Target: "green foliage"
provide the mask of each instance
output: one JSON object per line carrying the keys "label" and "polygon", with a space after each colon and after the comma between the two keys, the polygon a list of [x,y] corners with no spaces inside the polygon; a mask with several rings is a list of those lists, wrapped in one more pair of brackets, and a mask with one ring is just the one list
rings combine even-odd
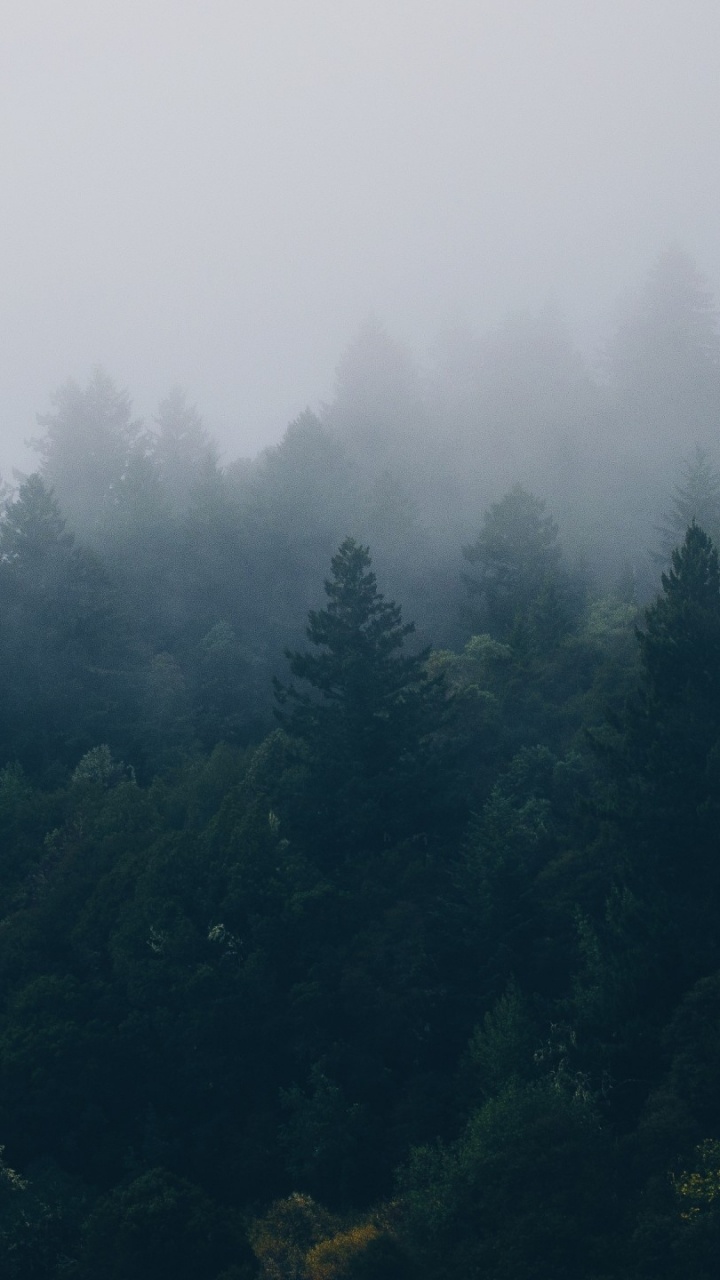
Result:
{"label": "green foliage", "polygon": [[141,1280],[153,1280],[164,1275],[183,1280],[195,1280],[198,1275],[214,1280],[240,1250],[229,1215],[225,1214],[191,1183],[160,1168],[149,1171],[125,1186],[119,1187],[100,1200],[85,1223],[77,1275],[89,1279],[102,1275],[111,1280],[127,1280],[131,1275]]}
{"label": "green foliage", "polygon": [[512,980],[507,989],[486,1014],[471,1038],[463,1067],[466,1086],[474,1099],[484,1101],[500,1092],[510,1080],[531,1078],[534,1073],[534,1055],[537,1045],[537,1031],[525,997]]}
{"label": "green foliage", "polygon": [[65,765],[91,744],[98,721],[117,704],[123,686],[117,668],[121,644],[120,629],[106,575],[95,557],[74,545],[52,493],[39,476],[33,475],[23,482],[15,499],[7,505],[0,521],[0,596],[3,606],[3,625],[0,641],[3,674],[0,683],[4,723],[0,741],[0,759],[17,758],[31,770],[49,770],[59,762]]}
{"label": "green foliage", "polygon": [[[385,546],[378,563],[414,582],[415,599],[453,600],[444,560],[425,555],[417,490],[397,486],[384,458],[363,470],[330,425],[305,414],[259,463],[221,475],[197,415],[179,395],[164,403],[154,441],[128,427],[127,404],[104,383],[72,395],[47,437],[47,472],[83,433],[113,432],[117,453],[92,536],[106,549],[106,569],[74,542],[44,478],[30,477],[0,520],[2,755],[0,774],[0,1127],[10,1164],[0,1169],[0,1245],[11,1277],[207,1275],[208,1280],[325,1280],[486,1275],[502,1280],[709,1276],[717,1225],[711,1145],[718,1130],[718,762],[720,758],[720,573],[711,540],[693,523],[635,640],[633,592],[588,601],[562,566],[556,527],[538,500],[519,487],[490,508],[471,554],[483,627],[460,651],[413,650],[413,627],[379,590],[367,547],[347,538],[334,556],[323,605],[317,605],[319,566],[350,511],[370,508]],[[263,737],[269,673],[286,645],[291,679],[277,686],[283,727]],[[390,358],[388,377],[406,410],[416,393]]]}
{"label": "green foliage", "polygon": [[426,653],[403,654],[404,642],[414,629],[413,623],[402,624],[400,608],[379,593],[368,550],[348,537],[332,560],[332,578],[324,583],[329,605],[323,610],[310,612],[307,637],[320,652],[287,652],[292,676],[312,686],[313,694],[276,682],[276,693],[282,709],[278,715],[289,731],[307,745],[311,794],[304,797],[305,812],[312,813],[319,849],[341,858],[358,849],[412,835],[427,828],[434,793],[431,770],[433,732],[439,724],[441,708],[437,681],[430,681],[425,667]]}
{"label": "green foliage", "polygon": [[567,626],[566,607],[562,601],[559,575],[561,554],[558,542],[558,528],[551,516],[545,514],[545,504],[517,484],[501,501],[493,504],[485,515],[482,528],[475,542],[462,548],[464,557],[475,569],[474,574],[464,576],[471,598],[478,598],[482,628],[503,641],[511,638],[520,626],[551,633],[554,642]]}
{"label": "green foliage", "polygon": [[265,1280],[306,1280],[305,1258],[315,1245],[333,1234],[338,1225],[337,1221],[308,1195],[295,1193],[289,1197],[274,1203],[263,1217],[256,1219],[250,1226],[249,1237],[253,1250],[261,1266],[261,1273]]}
{"label": "green foliage", "polygon": [[662,576],[663,594],[645,613],[645,628],[639,635],[641,655],[654,699],[668,703],[691,694],[710,700],[713,711],[717,707],[720,676],[720,577],[717,552],[707,533],[693,521],[687,531],[683,544],[673,552],[671,570]]}
{"label": "green foliage", "polygon": [[553,1075],[529,1084],[511,1082],[473,1114],[464,1134],[451,1148],[416,1150],[400,1184],[408,1225],[430,1275],[440,1277],[461,1273],[491,1274],[501,1280],[529,1280],[533,1277],[596,1277],[611,1269],[611,1246],[605,1235],[613,1198],[611,1150],[592,1101],[581,1086]]}

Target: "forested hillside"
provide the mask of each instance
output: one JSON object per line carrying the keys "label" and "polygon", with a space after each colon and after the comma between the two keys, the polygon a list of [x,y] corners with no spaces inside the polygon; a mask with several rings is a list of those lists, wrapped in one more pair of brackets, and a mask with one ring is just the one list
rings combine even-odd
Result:
{"label": "forested hillside", "polygon": [[146,426],[106,373],[62,388],[39,423],[38,468],[5,494],[0,529],[0,1271],[18,1280],[456,1280],[711,1280],[720,1254],[720,570],[720,480],[713,457],[720,409],[720,362],[711,301],[692,264],[677,250],[663,256],[608,349],[606,377],[592,377],[553,315],[515,323],[481,340],[451,342],[430,378],[375,325],[364,331],[341,365],[335,398],[318,416],[306,410],[259,459],[222,463],[196,409],[174,390]]}

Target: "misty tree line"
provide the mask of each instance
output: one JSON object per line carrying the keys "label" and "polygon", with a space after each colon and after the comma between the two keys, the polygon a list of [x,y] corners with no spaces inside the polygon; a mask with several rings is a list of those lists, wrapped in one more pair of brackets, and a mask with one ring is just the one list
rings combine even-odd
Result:
{"label": "misty tree line", "polygon": [[8,1277],[215,1280],[438,1280],[465,1274],[521,1280],[711,1280],[720,1246],[720,996],[718,823],[720,738],[720,481],[714,463],[720,368],[711,297],[686,256],[663,254],[609,348],[604,380],[591,378],[553,315],[513,322],[480,341],[455,335],[428,378],[374,325],[365,330],[340,366],[336,398],[320,415],[302,414],[275,449],[223,467],[195,409],[173,391],[148,429],[105,373],[61,389],[40,425],[39,468],[6,497],[0,524],[0,1143],[0,1260]]}
{"label": "misty tree line", "polygon": [[[644,601],[656,586],[659,568],[693,516],[713,535],[720,530],[720,484],[714,465],[720,389],[720,351],[711,296],[691,261],[678,250],[666,251],[606,349],[603,381],[591,378],[560,320],[551,313],[512,320],[480,340],[456,332],[438,352],[434,374],[422,377],[406,352],[374,325],[367,325],[341,362],[335,399],[318,416],[306,410],[288,429],[280,446],[223,467],[198,413],[177,389],[162,403],[150,429],[133,416],[130,398],[99,370],[84,388],[70,382],[55,394],[52,411],[39,418],[39,470],[6,500],[0,555],[10,600],[5,669],[13,668],[2,754],[41,769],[60,758],[66,768],[100,738],[112,736],[123,754],[150,772],[196,745],[206,749],[219,739],[248,742],[271,723],[270,679],[281,672],[283,650],[302,638],[304,614],[317,600],[330,555],[348,531],[370,546],[386,586],[416,621],[422,642],[458,648],[486,625],[466,598],[461,547],[469,558],[484,514],[519,483],[561,523],[565,573],[576,578],[561,607],[571,612],[585,592],[617,588]],[[56,665],[33,654],[33,643],[45,652],[50,640]],[[93,670],[82,700],[69,692]],[[537,567],[526,565],[530,587]]]}

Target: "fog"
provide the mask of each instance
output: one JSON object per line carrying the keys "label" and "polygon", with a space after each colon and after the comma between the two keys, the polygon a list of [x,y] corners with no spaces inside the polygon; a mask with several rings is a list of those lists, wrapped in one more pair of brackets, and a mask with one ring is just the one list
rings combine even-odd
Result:
{"label": "fog", "polygon": [[465,323],[480,332],[513,311],[556,306],[590,360],[605,338],[618,297],[647,272],[663,247],[676,242],[695,258],[714,288],[720,283],[717,53],[720,16],[715,0],[542,0],[362,0],[220,0],[66,1],[7,0],[0,53],[4,182],[0,216],[3,251],[2,352],[3,422],[0,468],[33,464],[23,445],[54,389],[71,376],[82,383],[98,364],[131,393],[137,412],[149,419],[172,384],[185,386],[228,460],[278,440],[291,417],[332,397],[336,363],[370,314],[426,361],[442,331]]}

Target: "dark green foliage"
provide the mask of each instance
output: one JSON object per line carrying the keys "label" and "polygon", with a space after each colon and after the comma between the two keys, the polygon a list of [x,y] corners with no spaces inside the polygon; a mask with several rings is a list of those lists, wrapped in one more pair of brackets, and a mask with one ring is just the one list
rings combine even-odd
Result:
{"label": "dark green foliage", "polygon": [[693,519],[682,545],[673,552],[671,570],[662,576],[663,594],[646,612],[644,629],[639,636],[642,660],[650,682],[651,694],[656,703],[671,703],[687,695],[709,701],[711,708],[716,708],[720,686],[718,662],[720,655],[720,577],[717,553],[707,533]]}
{"label": "dark green foliage", "polygon": [[517,484],[501,501],[493,504],[485,514],[482,528],[475,542],[462,548],[464,557],[475,568],[473,574],[464,575],[470,599],[476,601],[475,614],[479,630],[486,631],[497,638],[537,647],[544,652],[552,649],[570,628],[582,605],[577,586],[562,567],[557,524],[545,511],[545,504]]}
{"label": "dark green foliage", "polygon": [[159,1168],[151,1170],[100,1200],[84,1226],[77,1276],[92,1278],[102,1275],[111,1280],[155,1280],[162,1275],[183,1280],[195,1280],[200,1275],[212,1280],[237,1256],[238,1244],[226,1215],[192,1184]]}
{"label": "dark green foliage", "polygon": [[501,502],[493,504],[485,516],[482,529],[474,543],[463,548],[465,559],[477,568],[473,576],[467,575],[466,580],[471,596],[477,596],[487,622],[482,628],[501,638],[509,637],[519,619],[526,617],[550,579],[558,570],[560,559],[557,524],[545,512],[545,504],[517,485]]}
{"label": "dark green foliage", "polygon": [[606,1232],[614,1212],[611,1149],[593,1102],[581,1084],[555,1074],[526,1084],[510,1081],[472,1115],[464,1134],[452,1147],[416,1151],[401,1184],[413,1237],[424,1273],[437,1277],[461,1274],[490,1274],[502,1280],[596,1277],[614,1273],[613,1249]]}
{"label": "dark green foliage", "polygon": [[353,852],[427,832],[437,788],[433,780],[433,734],[440,724],[441,698],[437,681],[430,680],[425,667],[426,655],[401,652],[414,624],[402,624],[400,608],[379,593],[368,550],[348,537],[332,560],[332,578],[326,581],[327,608],[310,612],[307,636],[320,652],[288,652],[292,676],[312,686],[313,694],[276,683],[283,722],[306,746],[311,789],[302,802],[313,819],[313,836],[325,856],[343,860]]}
{"label": "dark green foliage", "polygon": [[0,733],[0,759],[17,758],[31,770],[46,771],[59,762],[66,764],[90,746],[100,722],[121,693],[117,670],[120,636],[106,575],[96,557],[74,544],[53,496],[41,478],[35,474],[23,482],[15,500],[8,504],[0,522],[0,595],[3,623],[0,633],[2,729]]}
{"label": "dark green foliage", "polygon": [[[0,1261],[10,1277],[199,1276],[220,1280],[328,1280],[485,1275],[502,1280],[705,1280],[715,1264],[720,870],[717,855],[720,713],[720,572],[711,539],[693,522],[636,634],[635,589],[597,598],[562,565],[557,528],[540,501],[518,486],[491,507],[471,548],[479,633],[459,651],[429,651],[378,587],[367,546],[347,538],[335,556],[320,604],[320,568],[349,518],[377,523],[382,580],[407,584],[429,618],[453,613],[458,570],[427,542],[420,489],[394,468],[409,448],[420,389],[410,368],[376,335],[344,378],[366,388],[368,412],[387,356],[386,401],[395,397],[405,439],[346,410],[343,438],[308,412],[258,463],[221,472],[196,412],[177,394],[163,404],[154,438],[130,421],[128,401],[101,378],[62,396],[44,448],[44,472],[62,475],[73,450],[107,434],[114,450],[92,512],[76,510],[103,563],[76,541],[43,476],[26,480],[0,521],[0,895],[0,1131],[8,1157],[0,1169]],[[285,648],[291,680],[276,684],[282,728],[268,734],[270,676]],[[380,458],[362,461],[352,424],[390,434]]]}
{"label": "dark green foliage", "polygon": [[671,570],[663,576],[663,592],[645,614],[645,624],[638,637],[645,681],[642,694],[628,716],[623,759],[624,789],[636,836],[664,886],[673,889],[692,883],[694,897],[700,876],[707,892],[717,892],[714,826],[717,812],[716,763],[720,740],[720,577],[716,550],[707,534],[693,522],[682,546],[674,551]]}

